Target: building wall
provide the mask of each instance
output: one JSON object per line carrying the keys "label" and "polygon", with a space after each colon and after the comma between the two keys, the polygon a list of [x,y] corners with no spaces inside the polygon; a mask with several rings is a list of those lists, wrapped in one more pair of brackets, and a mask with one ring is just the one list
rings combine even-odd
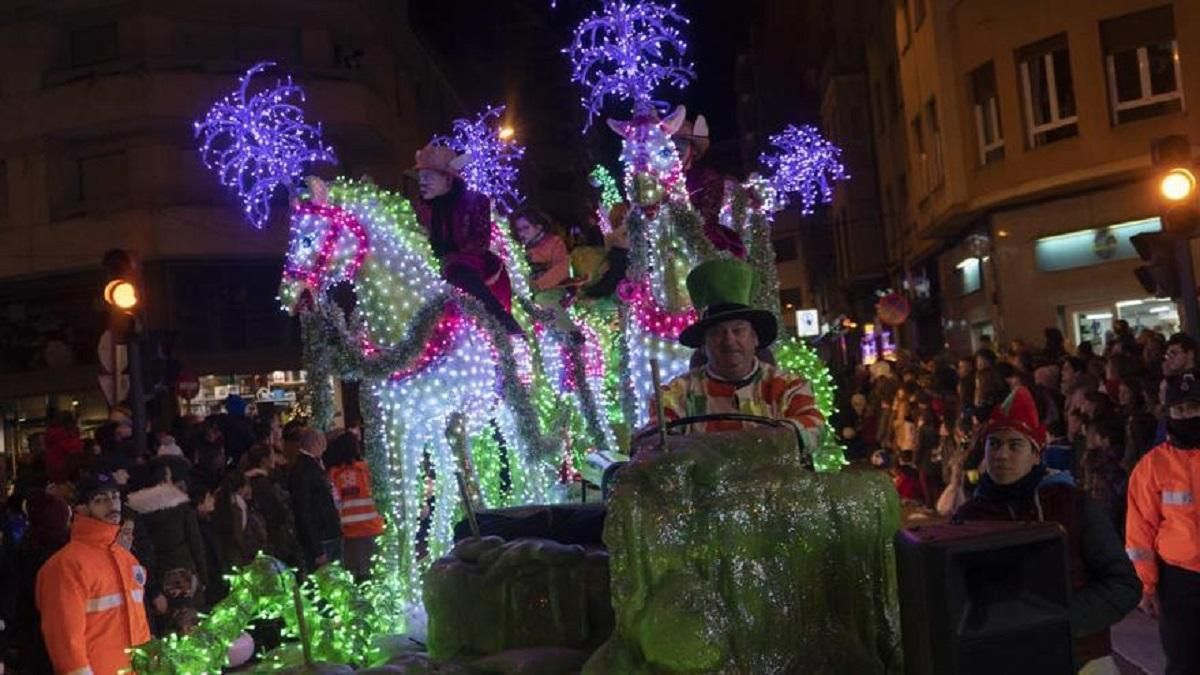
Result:
{"label": "building wall", "polygon": [[[80,0],[10,3],[0,19],[0,233],[0,344],[35,347],[30,358],[0,359],[0,398],[95,388],[96,361],[91,334],[103,329],[100,258],[111,247],[133,251],[142,263],[147,329],[180,334],[180,359],[209,371],[244,369],[262,359],[260,368],[294,368],[300,357],[293,330],[283,313],[264,309],[273,299],[287,239],[286,208],[277,208],[267,227],[257,231],[243,220],[239,203],[201,163],[191,125],[214,101],[236,87],[237,76],[257,60],[275,60],[281,67],[255,78],[261,86],[290,73],[306,89],[306,118],[321,123],[340,160],[338,166],[313,166],[315,174],[371,175],[379,184],[398,188],[414,153],[453,108],[455,97],[406,27],[406,3],[366,2],[350,4],[329,0],[188,3],[178,0],[97,4]],[[53,368],[37,351],[49,340],[60,340],[71,347],[70,363]]]}
{"label": "building wall", "polygon": [[[1001,341],[1019,337],[1037,343],[1043,327],[1056,325],[1067,331],[1072,307],[1111,306],[1118,301],[1145,296],[1131,273],[1137,261],[1106,262],[1065,272],[1039,272],[1034,265],[1034,242],[1041,237],[1121,223],[1157,215],[1158,207],[1149,149],[1153,139],[1182,132],[1200,143],[1200,123],[1188,107],[1200,102],[1200,3],[1157,0],[1069,0],[1053,3],[1018,0],[1002,3],[979,0],[904,0],[897,6],[896,29],[907,140],[908,198],[920,248],[937,257],[947,342],[958,349],[974,345],[982,331],[993,330]],[[1101,21],[1165,5],[1171,6],[1180,64],[1184,111],[1114,124]],[[1020,66],[1022,48],[1059,34],[1065,36],[1077,119],[1076,135],[1044,144],[1029,141]],[[993,67],[1004,158],[985,161],[980,155],[972,74],[990,61]],[[959,264],[982,246],[990,258],[982,267],[983,287],[975,293],[959,296]],[[922,2],[927,16],[918,26],[915,18]],[[937,116],[937,134],[929,126],[931,108]]]}

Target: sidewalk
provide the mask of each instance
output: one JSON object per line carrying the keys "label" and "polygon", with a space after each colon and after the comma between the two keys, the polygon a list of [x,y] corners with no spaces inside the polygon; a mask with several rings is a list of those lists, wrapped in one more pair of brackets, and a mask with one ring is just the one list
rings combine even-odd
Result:
{"label": "sidewalk", "polygon": [[1123,675],[1162,675],[1165,671],[1165,656],[1160,645],[1157,622],[1136,609],[1111,629],[1112,645],[1122,671]]}

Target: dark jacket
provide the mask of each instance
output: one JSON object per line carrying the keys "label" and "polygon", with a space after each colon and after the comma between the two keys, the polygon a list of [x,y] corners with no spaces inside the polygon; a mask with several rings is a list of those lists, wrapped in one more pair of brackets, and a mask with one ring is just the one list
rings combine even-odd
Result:
{"label": "dark jacket", "polygon": [[332,485],[317,459],[300,452],[290,466],[287,489],[291,497],[293,512],[297,528],[297,537],[304,552],[307,564],[312,565],[322,552],[321,543],[341,538],[340,518],[333,497]]}
{"label": "dark jacket", "polygon": [[1069,611],[1077,664],[1111,654],[1109,627],[1120,620],[1136,606],[1141,596],[1141,586],[1110,519],[1100,506],[1075,487],[1068,474],[1051,472],[1038,465],[1022,480],[1007,486],[996,485],[985,473],[974,497],[959,508],[954,517],[955,521],[998,520],[1059,523],[1065,529],[1069,576],[1072,589]]}
{"label": "dark jacket", "polygon": [[252,501],[255,509],[268,525],[265,552],[291,566],[300,566],[304,560],[297,536],[296,525],[289,494],[266,472],[260,469],[253,469],[245,473],[252,490]]}
{"label": "dark jacket", "polygon": [[266,527],[262,516],[253,508],[252,504],[235,495],[222,490],[216,493],[217,504],[213,513],[214,527],[219,562],[222,573],[228,573],[235,567],[241,568],[251,563],[260,551],[266,547]]}
{"label": "dark jacket", "polygon": [[160,484],[131,493],[127,500],[130,507],[142,515],[142,521],[153,543],[156,568],[149,571],[159,584],[166,573],[175,569],[186,569],[195,573],[201,584],[208,584],[209,576],[206,554],[196,514],[187,494],[170,484]]}

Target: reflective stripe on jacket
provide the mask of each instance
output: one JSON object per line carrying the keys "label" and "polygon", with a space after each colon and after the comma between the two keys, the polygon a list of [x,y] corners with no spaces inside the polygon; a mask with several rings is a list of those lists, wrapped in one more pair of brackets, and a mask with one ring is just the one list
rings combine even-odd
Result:
{"label": "reflective stripe on jacket", "polygon": [[1196,508],[1196,493],[1200,488],[1200,450],[1175,448],[1169,441],[1154,448],[1139,461],[1129,479],[1126,524],[1126,550],[1136,569],[1146,594],[1153,593],[1157,588],[1159,558],[1172,565],[1200,573],[1200,513]]}
{"label": "reflective stripe on jacket", "polygon": [[102,675],[111,675],[131,666],[126,649],[150,640],[150,635],[143,600],[146,572],[134,556],[115,542],[119,526],[85,516],[77,516],[71,527],[71,541],[47,561],[38,573],[36,583],[36,602],[41,615],[42,630],[48,652],[56,672]]}
{"label": "reflective stripe on jacket", "polygon": [[329,476],[334,488],[334,494],[339,513],[343,535],[347,538],[359,538],[375,536],[383,533],[384,521],[377,511],[373,498],[368,468],[364,461],[360,460],[350,465],[335,466],[329,470]]}

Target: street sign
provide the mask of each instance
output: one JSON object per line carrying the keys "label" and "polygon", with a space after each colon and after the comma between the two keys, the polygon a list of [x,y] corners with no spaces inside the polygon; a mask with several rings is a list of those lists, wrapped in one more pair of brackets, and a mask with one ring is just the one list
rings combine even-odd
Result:
{"label": "street sign", "polygon": [[815,337],[821,335],[819,315],[819,310],[814,309],[802,309],[796,311],[796,318],[797,332],[799,337]]}
{"label": "street sign", "polygon": [[182,371],[177,379],[176,386],[176,392],[179,397],[189,401],[199,393],[200,385],[196,376],[187,371]]}
{"label": "street sign", "polygon": [[[120,375],[115,377],[111,374],[102,374],[98,376],[98,382],[107,401],[110,406],[114,406],[125,400],[128,397],[130,388],[130,379],[128,375]],[[114,386],[117,388],[114,393]]]}
{"label": "street sign", "polygon": [[[126,345],[122,343],[116,344],[114,353],[114,343],[115,337],[112,330],[107,330],[102,334],[97,347],[99,361],[105,371],[109,373],[115,372],[125,373],[128,363],[128,355]],[[116,366],[114,369],[114,357]]]}

